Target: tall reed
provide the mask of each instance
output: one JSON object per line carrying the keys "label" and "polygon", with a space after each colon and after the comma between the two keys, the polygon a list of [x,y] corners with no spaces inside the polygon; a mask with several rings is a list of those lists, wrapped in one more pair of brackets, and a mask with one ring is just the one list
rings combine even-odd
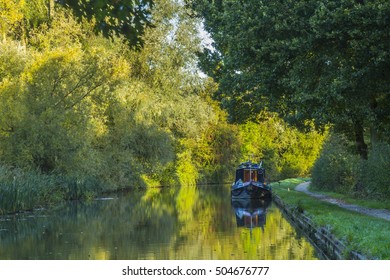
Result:
{"label": "tall reed", "polygon": [[0,165],[0,214],[11,213],[38,208],[65,200],[84,199],[89,199],[95,196],[103,190],[102,184],[96,179],[91,177],[79,178],[60,176],[53,174],[50,175],[42,174],[36,171],[23,171],[19,169],[13,169]]}

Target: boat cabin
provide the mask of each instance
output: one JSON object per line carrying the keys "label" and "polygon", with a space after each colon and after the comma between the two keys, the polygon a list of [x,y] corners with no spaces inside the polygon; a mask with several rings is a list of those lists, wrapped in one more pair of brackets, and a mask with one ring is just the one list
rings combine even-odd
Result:
{"label": "boat cabin", "polygon": [[236,171],[236,182],[241,179],[243,182],[247,182],[254,181],[264,183],[265,179],[265,169],[261,167],[261,164],[255,164],[250,162],[246,162],[241,164],[240,165]]}

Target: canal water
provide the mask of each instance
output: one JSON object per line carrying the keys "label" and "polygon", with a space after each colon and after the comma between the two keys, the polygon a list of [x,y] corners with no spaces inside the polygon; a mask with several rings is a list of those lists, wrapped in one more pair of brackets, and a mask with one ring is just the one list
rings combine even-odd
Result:
{"label": "canal water", "polygon": [[229,188],[222,186],[210,186],[152,189],[96,199],[89,202],[70,202],[54,209],[38,209],[32,212],[9,216],[0,216],[0,259],[46,259],[76,260],[103,259],[126,260],[155,259],[164,260],[177,259],[224,260],[228,259],[243,260],[250,259],[279,260],[302,259],[316,259],[317,255],[314,248],[304,236],[300,235],[284,217],[279,209],[270,201],[257,201],[253,202],[239,201],[231,202]]}

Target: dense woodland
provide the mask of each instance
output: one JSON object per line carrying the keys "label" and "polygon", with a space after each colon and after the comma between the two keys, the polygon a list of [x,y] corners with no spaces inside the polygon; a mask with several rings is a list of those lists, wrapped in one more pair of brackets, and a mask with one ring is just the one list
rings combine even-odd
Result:
{"label": "dense woodland", "polygon": [[331,136],[312,172],[313,183],[320,188],[379,198],[390,195],[390,33],[390,2],[383,0],[370,0],[354,1],[341,0],[314,1],[308,0],[280,1],[196,0],[187,2],[204,21],[205,27],[214,40],[214,46],[201,55],[202,69],[219,84],[219,90],[214,94],[235,122],[244,122],[256,118],[265,110],[275,112],[288,123],[302,130],[313,129],[324,130],[329,129]]}
{"label": "dense woodland", "polygon": [[[376,196],[389,195],[390,122],[389,113],[389,23],[390,5],[385,1],[327,1],[320,3],[309,1],[184,1],[177,0],[113,1],[41,0],[2,0],[0,8],[0,212],[10,212],[68,199],[86,199],[105,192],[131,188],[231,182],[235,164],[251,157],[256,160],[263,160],[271,181],[289,177],[309,176],[314,163],[313,180],[319,186],[327,186],[341,191]],[[212,47],[203,36],[202,28],[206,28],[212,39]],[[354,141],[357,149],[349,149]],[[319,156],[324,140],[327,143]]]}

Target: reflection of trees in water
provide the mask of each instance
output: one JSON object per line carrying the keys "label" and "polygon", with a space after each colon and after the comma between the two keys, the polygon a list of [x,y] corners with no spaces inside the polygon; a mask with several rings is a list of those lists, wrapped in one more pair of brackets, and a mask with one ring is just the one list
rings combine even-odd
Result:
{"label": "reflection of trees in water", "polygon": [[229,192],[221,186],[209,186],[207,187],[183,187],[179,189],[151,189],[145,192],[135,192],[117,199],[84,203],[72,203],[60,210],[54,211],[47,217],[26,218],[18,221],[0,223],[0,228],[7,228],[7,231],[0,231],[0,259],[141,259],[145,258],[154,259],[294,259],[314,258],[314,250],[307,241],[298,237],[294,230],[275,207],[268,208],[264,231],[260,228],[247,229],[237,227],[236,218],[231,204]]}
{"label": "reflection of trees in water", "polygon": [[[5,227],[9,229],[0,233],[1,242],[0,249],[0,259],[8,258],[15,259],[40,259],[94,259],[100,257],[114,259],[121,259],[142,257],[144,252],[151,251],[156,248],[156,244],[169,244],[172,235],[176,230],[176,218],[169,213],[173,213],[174,208],[165,202],[164,207],[156,207],[160,202],[155,198],[143,200],[142,195],[133,193],[128,199],[115,199],[107,201],[95,201],[87,203],[71,203],[59,211],[54,212],[45,218],[25,218],[9,223],[11,227],[4,223],[0,227]],[[158,199],[164,199],[163,195]]]}
{"label": "reflection of trees in water", "polygon": [[[250,229],[248,228],[238,228],[236,222],[236,216],[232,209],[229,192],[223,192],[222,188],[218,187],[210,191],[208,188],[199,189],[199,201],[195,203],[193,212],[196,213],[195,219],[199,223],[191,223],[185,224],[181,231],[182,234],[187,236],[187,243],[174,252],[172,258],[183,259],[189,258],[198,259],[310,259],[315,258],[315,251],[309,242],[299,236],[291,225],[285,220],[280,211],[276,207],[272,207],[267,210],[266,222],[263,229],[260,227]],[[188,255],[190,251],[191,256]]]}

